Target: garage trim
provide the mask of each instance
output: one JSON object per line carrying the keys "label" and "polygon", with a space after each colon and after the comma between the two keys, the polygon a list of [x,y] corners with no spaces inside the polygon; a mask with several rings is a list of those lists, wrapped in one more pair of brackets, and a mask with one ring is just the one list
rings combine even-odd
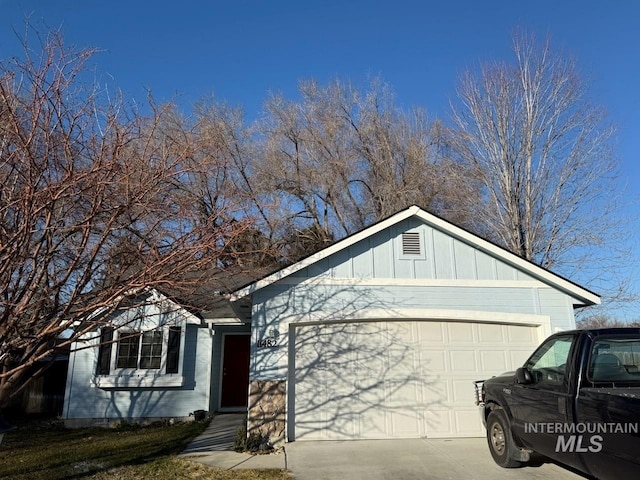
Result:
{"label": "garage trim", "polygon": [[500,312],[446,309],[400,308],[398,309],[368,309],[345,315],[331,314],[320,312],[305,313],[291,317],[290,324],[294,325],[351,322],[357,322],[370,320],[391,321],[396,320],[437,321],[466,321],[478,323],[490,323],[537,326],[542,327],[540,342],[551,334],[551,318],[547,315]]}

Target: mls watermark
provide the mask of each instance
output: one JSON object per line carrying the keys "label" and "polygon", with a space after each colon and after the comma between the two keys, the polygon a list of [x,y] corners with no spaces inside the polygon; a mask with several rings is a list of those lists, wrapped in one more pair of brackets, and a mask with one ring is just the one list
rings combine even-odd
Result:
{"label": "mls watermark", "polygon": [[597,453],[602,450],[604,439],[603,435],[618,434],[638,434],[639,430],[638,423],[599,422],[593,423],[571,423],[553,422],[543,423],[525,423],[524,428],[525,434],[540,434],[557,435],[555,450],[557,452],[570,453]]}

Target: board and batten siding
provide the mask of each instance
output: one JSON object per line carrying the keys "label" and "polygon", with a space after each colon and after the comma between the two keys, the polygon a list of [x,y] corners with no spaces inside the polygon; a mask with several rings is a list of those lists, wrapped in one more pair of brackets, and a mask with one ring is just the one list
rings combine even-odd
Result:
{"label": "board and batten siding", "polygon": [[[337,278],[419,279],[494,280],[504,281],[513,280],[533,280],[529,275],[464,242],[421,222],[417,219],[411,218],[371,236],[296,273],[296,277]],[[414,257],[401,255],[401,239],[404,232],[415,232],[419,234],[423,250],[421,255]]]}
{"label": "board and batten siding", "polygon": [[[211,355],[211,335],[207,328],[195,325],[186,325],[185,334],[185,348],[180,354],[184,356],[183,363],[184,386],[180,387],[162,388],[97,388],[93,381],[96,371],[98,348],[87,348],[71,353],[70,358],[63,416],[72,425],[74,419],[85,420],[93,419],[93,423],[107,423],[146,418],[176,418],[187,417],[196,410],[209,410]],[[81,346],[90,345],[90,341]]]}
{"label": "board and batten siding", "polygon": [[[395,224],[296,272],[292,275],[253,293],[253,317],[251,379],[287,379],[289,324],[293,322],[354,321],[360,318],[374,320],[411,319],[411,312],[415,312],[417,320],[429,321],[429,312],[450,313],[452,320],[517,323],[518,316],[539,320],[546,325],[540,332],[548,334],[556,330],[574,328],[575,324],[571,297],[498,258],[413,217]],[[420,255],[403,255],[401,244],[403,232],[418,232],[422,247]],[[269,336],[277,333],[277,348],[265,349],[258,346],[260,341]]]}

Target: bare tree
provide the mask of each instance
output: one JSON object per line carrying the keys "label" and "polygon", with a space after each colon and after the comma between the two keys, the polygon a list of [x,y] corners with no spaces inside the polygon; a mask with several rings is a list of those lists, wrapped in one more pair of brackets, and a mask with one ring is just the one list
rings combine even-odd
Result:
{"label": "bare tree", "polygon": [[174,108],[151,104],[149,116],[130,111],[122,101],[112,100],[94,84],[85,85],[86,63],[94,51],[66,49],[59,34],[53,33],[41,45],[41,54],[35,54],[25,40],[24,56],[0,63],[0,366],[0,408],[22,391],[32,377],[34,366],[50,357],[55,348],[70,345],[77,337],[98,326],[85,320],[99,308],[114,308],[125,295],[148,286],[183,291],[194,287],[197,278],[188,274],[209,266],[218,267],[220,251],[240,232],[247,228],[243,221],[227,222],[233,215],[231,203],[212,202],[205,215],[185,192],[190,191],[199,175],[218,171],[217,156],[193,162],[193,138],[182,131],[186,123],[176,117]]}
{"label": "bare tree", "polygon": [[266,115],[258,126],[262,142],[260,159],[253,170],[253,181],[257,191],[263,192],[263,202],[279,206],[278,211],[281,219],[280,238],[288,239],[287,244],[297,237],[296,247],[287,252],[297,257],[309,253],[335,238],[343,237],[415,203],[466,226],[469,220],[460,200],[476,191],[471,170],[440,153],[440,124],[428,119],[423,111],[416,109],[406,113],[398,108],[389,87],[379,80],[374,80],[366,93],[337,80],[323,87],[312,80],[300,82],[300,101],[293,101],[274,95],[266,104]]}
{"label": "bare tree", "polygon": [[431,121],[423,109],[415,108],[406,113],[395,105],[395,99],[390,87],[379,80],[374,80],[369,90],[363,94],[356,90],[351,92],[352,109],[343,108],[347,129],[357,160],[356,184],[363,187],[357,196],[364,200],[362,209],[370,214],[373,221],[386,217],[412,204],[417,204],[462,226],[473,227],[473,216],[460,206],[464,204],[462,200],[477,193],[478,185],[474,173],[466,164],[457,162],[448,155],[443,137],[441,121]]}
{"label": "bare tree", "polygon": [[612,154],[613,128],[607,123],[603,109],[590,103],[575,61],[552,50],[549,39],[539,44],[533,36],[515,34],[514,39],[515,63],[499,62],[483,64],[478,75],[467,71],[462,77],[457,91],[459,100],[453,107],[454,130],[449,141],[453,150],[480,174],[484,186],[481,198],[472,198],[471,211],[475,211],[482,230],[494,240],[513,252],[544,267],[555,269],[600,289],[610,289],[612,277],[621,257],[612,254],[621,244],[622,231],[618,208],[620,186],[617,182],[618,165]]}
{"label": "bare tree", "polygon": [[606,314],[597,313],[589,316],[587,316],[576,323],[578,329],[605,328],[630,327],[640,327],[640,322],[636,321],[631,322],[627,322],[616,319]]}

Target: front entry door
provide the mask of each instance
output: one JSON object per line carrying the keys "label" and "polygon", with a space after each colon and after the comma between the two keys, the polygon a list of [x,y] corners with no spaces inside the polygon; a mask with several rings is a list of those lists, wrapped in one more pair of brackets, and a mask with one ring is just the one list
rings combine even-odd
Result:
{"label": "front entry door", "polygon": [[246,334],[233,335],[233,334],[224,335],[222,383],[221,392],[221,409],[246,409],[248,402],[249,368],[250,344],[250,335]]}

